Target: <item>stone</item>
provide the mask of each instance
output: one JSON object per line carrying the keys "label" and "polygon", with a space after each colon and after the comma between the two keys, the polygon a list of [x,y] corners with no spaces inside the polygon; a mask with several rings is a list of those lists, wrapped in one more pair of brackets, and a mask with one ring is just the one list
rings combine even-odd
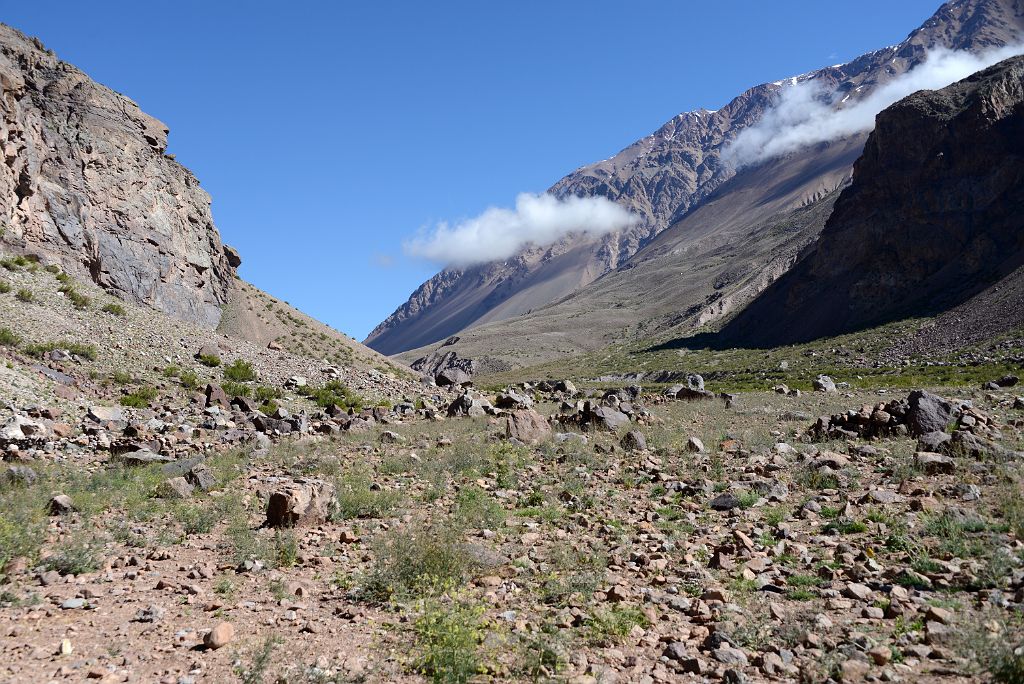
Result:
{"label": "stone", "polygon": [[266,510],[266,524],[271,527],[293,527],[319,524],[326,520],[333,506],[335,489],[332,484],[318,480],[306,478],[298,478],[293,481],[278,484],[268,498]]}
{"label": "stone", "polygon": [[218,366],[221,361],[221,356],[219,348],[215,345],[211,344],[205,344],[199,348],[195,354],[195,359],[203,359],[203,358],[212,360],[215,359]]}
{"label": "stone", "polygon": [[704,443],[698,437],[689,437],[685,446],[685,450],[690,453],[703,453],[706,451]]}
{"label": "stone", "polygon": [[856,600],[865,601],[869,600],[873,595],[873,591],[868,587],[862,584],[856,583],[848,583],[846,587],[843,591],[843,595]]}
{"label": "stone", "polygon": [[49,500],[48,509],[51,515],[55,516],[70,515],[75,509],[71,498],[64,494],[56,494]]}
{"label": "stone", "polygon": [[525,409],[532,408],[534,401],[529,397],[518,393],[511,389],[501,393],[496,397],[495,404],[498,408],[509,409]]}
{"label": "stone", "polygon": [[406,441],[404,437],[392,431],[384,431],[380,434],[379,441],[382,444],[401,444]]}
{"label": "stone", "polygon": [[185,478],[179,477],[170,478],[161,483],[156,490],[156,495],[161,498],[170,499],[186,499],[192,496],[194,488]]}
{"label": "stone", "polygon": [[204,492],[209,491],[215,488],[217,484],[217,478],[213,471],[204,463],[198,463],[191,468],[184,476],[185,480],[194,487]]}
{"label": "stone", "polygon": [[648,447],[645,436],[639,431],[633,430],[626,433],[620,441],[621,446],[627,451],[646,451]]}
{"label": "stone", "polygon": [[921,435],[918,439],[917,450],[920,451],[935,453],[942,453],[952,439],[951,435],[943,431],[933,431]]}
{"label": "stone", "polygon": [[864,680],[870,672],[872,666],[867,662],[855,659],[850,659],[843,662],[840,668],[840,682],[859,682]]}
{"label": "stone", "polygon": [[614,432],[624,426],[629,424],[629,419],[627,415],[615,409],[608,407],[599,407],[592,410],[586,418],[586,424],[597,429],[607,431]]}
{"label": "stone", "polygon": [[940,454],[924,452],[917,452],[914,457],[915,466],[919,468],[929,475],[948,474],[952,474],[955,470],[955,462],[953,458]]}
{"label": "stone", "polygon": [[87,412],[87,417],[91,420],[100,424],[104,424],[112,422],[116,423],[124,421],[124,415],[123,410],[119,407],[91,406]]}
{"label": "stone", "polygon": [[892,652],[890,648],[884,645],[880,645],[867,651],[867,654],[877,666],[883,666],[889,663],[892,657]]}
{"label": "stone", "polygon": [[725,492],[712,499],[709,505],[713,510],[724,511],[728,511],[740,507],[740,501],[736,495],[728,492]]}
{"label": "stone", "polygon": [[717,661],[727,665],[745,666],[749,663],[746,655],[743,651],[733,647],[727,646],[723,646],[713,651],[713,656]]}
{"label": "stone", "polygon": [[220,406],[226,408],[230,407],[231,403],[229,398],[221,386],[211,383],[206,386],[204,394],[206,399],[205,406]]}
{"label": "stone", "polygon": [[207,633],[204,637],[203,642],[204,646],[209,649],[214,650],[221,648],[231,642],[235,635],[235,628],[230,622],[221,622]]}
{"label": "stone", "polygon": [[687,386],[690,390],[701,391],[705,390],[705,385],[704,378],[698,374],[688,374],[686,378]]}
{"label": "stone", "polygon": [[38,479],[38,474],[31,467],[22,465],[8,465],[0,471],[0,483],[9,486],[29,486],[35,483]]}
{"label": "stone", "polygon": [[831,377],[827,375],[821,374],[816,377],[812,382],[815,391],[829,393],[837,392],[837,388],[835,383]]}
{"label": "stone", "polygon": [[541,414],[531,409],[511,410],[506,419],[506,437],[527,444],[535,445],[550,439],[552,432],[551,427]]}
{"label": "stone", "polygon": [[87,604],[86,600],[82,598],[73,598],[65,600],[61,605],[61,608],[70,610],[75,609],[80,609],[84,608]]}
{"label": "stone", "polygon": [[908,395],[908,407],[905,421],[912,436],[918,437],[933,432],[944,432],[955,417],[952,404],[947,400],[923,390],[915,390]]}

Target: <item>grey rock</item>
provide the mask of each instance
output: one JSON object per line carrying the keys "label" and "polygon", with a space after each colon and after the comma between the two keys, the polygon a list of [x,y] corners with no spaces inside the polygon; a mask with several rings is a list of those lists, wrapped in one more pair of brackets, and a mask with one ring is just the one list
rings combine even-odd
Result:
{"label": "grey rock", "polygon": [[909,408],[907,412],[906,421],[911,435],[919,437],[932,432],[944,432],[955,416],[953,405],[948,400],[923,390],[914,390],[908,397]]}
{"label": "grey rock", "polygon": [[159,485],[156,490],[156,495],[161,498],[168,499],[185,499],[190,498],[195,488],[183,477],[174,477],[166,480]]}
{"label": "grey rock", "polygon": [[642,432],[637,430],[633,430],[626,433],[620,441],[621,446],[627,451],[644,451],[648,449],[646,439]]}
{"label": "grey rock", "polygon": [[836,392],[837,388],[835,383],[830,376],[822,374],[816,377],[812,382],[815,391],[830,393]]}
{"label": "grey rock", "polygon": [[168,129],[163,123],[143,113],[133,101],[99,84],[9,26],[0,26],[0,77],[7,100],[0,112],[11,152],[9,164],[0,165],[0,222],[7,227],[4,239],[24,251],[35,253],[76,277],[92,281],[123,299],[156,308],[173,316],[212,328],[217,326],[234,275],[210,215],[210,199],[190,172],[166,154]]}
{"label": "grey rock", "polygon": [[293,481],[278,484],[269,495],[266,510],[266,524],[271,527],[293,527],[319,524],[325,521],[333,508],[335,489],[332,484],[318,480],[306,478],[298,478]]}

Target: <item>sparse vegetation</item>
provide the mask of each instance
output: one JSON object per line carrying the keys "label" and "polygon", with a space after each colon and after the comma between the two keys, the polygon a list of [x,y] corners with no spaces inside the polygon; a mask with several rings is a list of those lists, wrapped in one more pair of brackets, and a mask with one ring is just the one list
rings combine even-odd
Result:
{"label": "sparse vegetation", "polygon": [[238,359],[224,368],[224,376],[227,380],[232,381],[237,383],[254,381],[256,378],[256,374],[251,363]]}

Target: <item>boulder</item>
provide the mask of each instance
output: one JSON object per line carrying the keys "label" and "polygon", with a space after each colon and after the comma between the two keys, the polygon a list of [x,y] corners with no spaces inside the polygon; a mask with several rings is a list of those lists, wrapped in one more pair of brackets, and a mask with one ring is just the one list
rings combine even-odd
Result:
{"label": "boulder", "polygon": [[509,412],[506,421],[506,436],[510,439],[517,440],[525,444],[538,444],[550,438],[552,434],[551,427],[542,415],[531,409],[520,409]]}
{"label": "boulder", "polygon": [[952,403],[943,398],[923,390],[914,390],[908,397],[908,408],[905,421],[912,436],[920,436],[932,432],[944,432],[955,417]]}
{"label": "boulder", "polygon": [[170,499],[186,499],[191,497],[194,491],[194,487],[183,477],[174,477],[166,480],[157,487],[156,494],[159,498]]}
{"label": "boulder", "polygon": [[837,388],[835,383],[831,377],[827,375],[821,374],[816,377],[812,382],[815,391],[830,393],[837,392]]}
{"label": "boulder", "polygon": [[639,430],[633,430],[626,433],[620,441],[621,446],[627,451],[644,451],[648,448],[645,436]]}
{"label": "boulder", "polygon": [[326,520],[330,513],[334,504],[335,487],[331,484],[320,480],[305,478],[298,478],[292,481],[278,484],[269,495],[266,510],[266,524],[271,527],[294,527],[320,524]]}
{"label": "boulder", "polygon": [[230,408],[231,402],[227,395],[224,391],[221,386],[211,383],[206,386],[205,391],[206,400],[205,405],[207,407],[218,405],[225,408]]}

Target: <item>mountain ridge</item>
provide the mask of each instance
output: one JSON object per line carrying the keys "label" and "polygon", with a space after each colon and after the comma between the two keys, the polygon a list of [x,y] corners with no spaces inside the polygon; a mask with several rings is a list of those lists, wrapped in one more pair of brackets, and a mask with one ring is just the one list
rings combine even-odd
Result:
{"label": "mountain ridge", "polygon": [[553,185],[549,191],[556,195],[604,196],[623,205],[643,218],[635,227],[596,240],[570,236],[546,248],[529,247],[511,259],[459,270],[447,268],[418,288],[409,299],[367,337],[365,344],[391,355],[426,345],[479,326],[513,318],[556,302],[626,264],[639,250],[709,197],[735,173],[718,160],[722,149],[738,132],[760,119],[786,81],[815,79],[833,89],[844,89],[850,94],[867,91],[918,64],[930,48],[937,46],[978,51],[1013,41],[1024,27],[1024,5],[1018,0],[959,0],[947,3],[901,43],[862,55],[847,63],[752,87],[719,110],[699,110],[678,115],[651,134],[608,159],[579,168]]}

